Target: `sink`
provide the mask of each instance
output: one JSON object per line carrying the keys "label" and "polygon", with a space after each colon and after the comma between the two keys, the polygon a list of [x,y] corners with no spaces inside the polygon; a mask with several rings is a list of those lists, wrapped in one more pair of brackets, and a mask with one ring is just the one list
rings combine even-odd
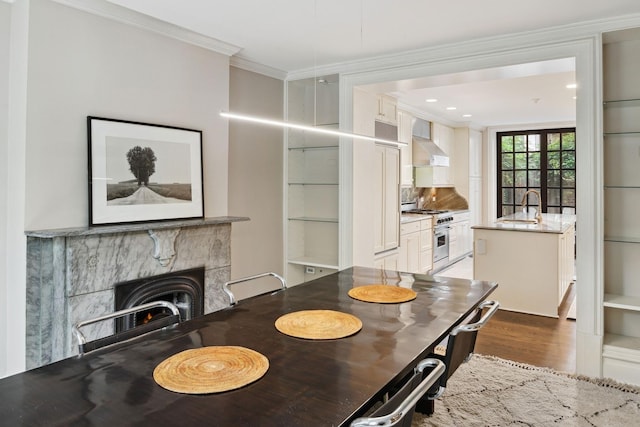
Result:
{"label": "sink", "polygon": [[538,220],[534,218],[502,218],[497,221],[504,223],[508,223],[533,224],[538,224]]}
{"label": "sink", "polygon": [[540,222],[537,217],[529,213],[519,212],[499,218],[498,217],[498,222],[506,223],[519,224],[537,224]]}

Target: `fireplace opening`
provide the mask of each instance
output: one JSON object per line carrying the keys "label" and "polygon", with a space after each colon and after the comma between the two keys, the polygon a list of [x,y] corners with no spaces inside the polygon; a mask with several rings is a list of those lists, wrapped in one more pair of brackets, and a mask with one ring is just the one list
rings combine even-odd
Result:
{"label": "fireplace opening", "polygon": [[[154,301],[163,300],[170,302],[178,307],[182,320],[188,320],[203,315],[204,309],[204,267],[174,272],[115,284],[115,310],[121,310]],[[115,327],[116,333],[125,331],[171,315],[172,314],[167,308],[153,308],[116,319]]]}

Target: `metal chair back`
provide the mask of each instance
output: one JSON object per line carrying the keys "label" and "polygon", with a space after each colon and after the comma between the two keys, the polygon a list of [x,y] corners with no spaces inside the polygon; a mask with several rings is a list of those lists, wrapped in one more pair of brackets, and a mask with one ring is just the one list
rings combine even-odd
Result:
{"label": "metal chair back", "polygon": [[[113,344],[125,341],[152,331],[166,327],[180,322],[181,320],[179,309],[169,301],[159,300],[121,310],[91,319],[79,322],[73,326],[72,331],[78,343],[79,355]],[[156,308],[167,308],[172,314],[156,320],[153,320],[145,324],[105,337],[90,341],[87,341],[81,329],[89,325],[130,315]]]}
{"label": "metal chair back", "polygon": [[[470,359],[474,351],[477,334],[480,329],[484,327],[491,317],[496,313],[499,308],[499,302],[495,301],[483,301],[465,323],[454,328],[449,335],[445,355],[432,354],[428,357],[434,357],[443,360],[446,366],[445,374],[441,378],[437,389],[431,390],[428,395],[429,399],[435,399],[439,397],[443,394],[447,384],[447,381],[460,365]],[[489,309],[483,314],[484,308]]]}
{"label": "metal chair back", "polygon": [[[414,369],[414,373],[394,395],[381,406],[374,411],[370,416],[355,419],[349,426],[354,427],[377,426],[392,426],[399,425],[403,427],[410,427],[412,418],[415,411],[415,407],[420,398],[432,387],[445,372],[445,364],[440,360],[432,358],[421,360]],[[430,368],[428,373],[424,371],[428,368]]]}
{"label": "metal chair back", "polygon": [[[229,296],[231,306],[237,304],[237,300],[230,288],[230,286],[240,283],[254,280],[265,277],[272,276],[280,281],[280,288],[276,290],[288,289],[284,278],[277,274],[272,272],[267,272],[259,274],[233,280],[224,283],[223,288],[224,292]],[[269,291],[258,294],[259,295],[266,293],[272,292],[274,291]]]}

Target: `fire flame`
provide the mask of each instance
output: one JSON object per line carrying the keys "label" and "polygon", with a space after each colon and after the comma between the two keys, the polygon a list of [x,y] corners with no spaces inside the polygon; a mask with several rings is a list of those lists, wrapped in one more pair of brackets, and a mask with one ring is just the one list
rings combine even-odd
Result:
{"label": "fire flame", "polygon": [[145,324],[146,324],[151,321],[152,317],[153,317],[150,311],[144,318],[142,323]]}

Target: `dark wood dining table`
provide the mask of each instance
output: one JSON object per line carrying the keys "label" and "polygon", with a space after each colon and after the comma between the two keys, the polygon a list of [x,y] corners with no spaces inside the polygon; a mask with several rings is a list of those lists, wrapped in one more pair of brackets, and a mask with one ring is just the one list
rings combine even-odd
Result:
{"label": "dark wood dining table", "polygon": [[[125,342],[8,377],[0,380],[0,425],[15,426],[168,426],[343,426],[365,413],[388,389],[406,376],[421,359],[425,357],[497,287],[494,283],[353,267],[285,290],[240,301],[237,305]],[[156,384],[152,375],[154,368],[165,359],[183,350],[218,345],[247,347],[263,354],[270,361],[268,370],[262,378],[242,388],[226,392],[202,395],[184,394],[169,391]],[[273,322],[284,313],[315,309],[336,310],[354,315],[362,321],[362,329],[351,337],[331,340],[310,340],[291,337],[276,330]],[[412,288],[418,295],[413,301],[396,304],[369,303],[353,299],[347,293],[351,288],[369,284],[385,284]]]}

